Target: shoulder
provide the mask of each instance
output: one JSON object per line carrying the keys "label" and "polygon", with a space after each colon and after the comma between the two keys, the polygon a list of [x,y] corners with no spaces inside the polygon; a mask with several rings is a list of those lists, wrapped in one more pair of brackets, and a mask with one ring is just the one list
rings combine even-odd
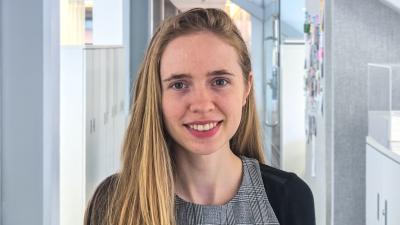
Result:
{"label": "shoulder", "polygon": [[292,225],[315,225],[314,201],[312,191],[306,183],[295,174],[283,171],[260,163],[260,169],[267,196],[281,225],[291,224]]}
{"label": "shoulder", "polygon": [[103,224],[104,220],[110,200],[111,199],[117,184],[118,180],[118,174],[113,174],[105,179],[99,184],[89,202],[86,209],[84,221],[84,225],[92,225]]}
{"label": "shoulder", "polygon": [[285,189],[288,191],[294,191],[297,193],[312,194],[311,190],[305,182],[294,173],[284,171],[270,166],[266,165],[260,163],[260,169],[263,181],[267,186],[267,187],[274,188]]}

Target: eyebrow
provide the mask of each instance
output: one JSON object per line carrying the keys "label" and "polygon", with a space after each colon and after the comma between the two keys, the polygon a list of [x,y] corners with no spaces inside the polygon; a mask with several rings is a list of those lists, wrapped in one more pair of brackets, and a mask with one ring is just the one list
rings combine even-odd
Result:
{"label": "eyebrow", "polygon": [[[187,78],[187,79],[191,79],[193,77],[189,74],[181,73],[183,74],[172,74],[167,78],[162,81],[164,82],[168,82],[172,80],[177,80]],[[222,70],[218,70],[212,71],[207,73],[207,76],[214,76],[225,75],[234,76],[234,74],[224,69],[220,69]]]}

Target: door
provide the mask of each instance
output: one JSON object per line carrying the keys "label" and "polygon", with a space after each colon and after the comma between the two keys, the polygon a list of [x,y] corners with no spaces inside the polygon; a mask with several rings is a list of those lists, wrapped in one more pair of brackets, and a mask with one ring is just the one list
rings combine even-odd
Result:
{"label": "door", "polygon": [[382,158],[384,158],[384,162],[382,164],[382,172],[381,174],[383,191],[383,200],[381,203],[381,208],[382,208],[381,212],[383,223],[382,222],[379,224],[388,225],[400,225],[400,193],[399,189],[400,185],[400,163],[386,156],[382,155]]}
{"label": "door", "polygon": [[117,171],[120,166],[120,157],[123,145],[125,130],[126,130],[125,111],[125,105],[126,107],[125,100],[126,92],[127,88],[125,80],[124,63],[124,48],[116,48],[116,61],[115,65],[116,69],[117,91],[117,114],[115,130],[116,136],[115,143],[114,166],[114,170]]}
{"label": "door", "polygon": [[366,145],[366,206],[366,225],[384,225],[383,221],[382,210],[382,206],[384,202],[384,197],[382,191],[382,170],[380,165],[384,164],[383,156],[379,153],[372,147],[370,145]]}
{"label": "door", "polygon": [[107,48],[106,51],[105,64],[108,66],[105,68],[106,74],[106,107],[108,116],[108,120],[106,126],[106,163],[105,167],[106,169],[106,173],[109,174],[112,172],[114,157],[115,148],[114,143],[115,135],[114,130],[116,110],[115,96],[114,91],[115,93],[115,59],[114,48]]}
{"label": "door", "polygon": [[85,96],[83,97],[84,101],[84,110],[86,117],[85,121],[86,125],[86,138],[85,147],[83,148],[84,170],[83,170],[86,183],[85,188],[85,202],[88,202],[93,189],[95,188],[95,179],[96,175],[95,160],[96,155],[94,145],[95,142],[94,137],[93,122],[94,124],[94,102],[92,101],[94,94],[94,78],[93,76],[95,72],[94,61],[94,53],[92,49],[84,48],[83,53],[85,65],[85,69],[83,73],[85,80]]}

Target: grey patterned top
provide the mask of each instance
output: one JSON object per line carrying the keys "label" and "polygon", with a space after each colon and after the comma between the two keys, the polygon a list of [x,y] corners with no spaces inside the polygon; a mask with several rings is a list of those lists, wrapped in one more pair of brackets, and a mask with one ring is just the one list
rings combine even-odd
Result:
{"label": "grey patterned top", "polygon": [[242,182],[236,195],[227,203],[223,205],[200,205],[193,203],[187,202],[176,195],[175,197],[177,225],[234,225],[238,224],[245,225],[255,224],[260,225],[279,225],[278,221],[272,207],[269,202],[263,183],[258,161],[243,156],[241,157],[243,164],[243,173]]}

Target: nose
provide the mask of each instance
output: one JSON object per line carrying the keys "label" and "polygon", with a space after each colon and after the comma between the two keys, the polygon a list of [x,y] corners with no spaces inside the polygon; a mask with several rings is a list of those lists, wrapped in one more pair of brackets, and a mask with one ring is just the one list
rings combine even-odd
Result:
{"label": "nose", "polygon": [[207,88],[201,88],[196,90],[192,90],[192,93],[189,106],[189,110],[194,113],[205,113],[213,111],[215,108],[214,100],[212,94]]}

